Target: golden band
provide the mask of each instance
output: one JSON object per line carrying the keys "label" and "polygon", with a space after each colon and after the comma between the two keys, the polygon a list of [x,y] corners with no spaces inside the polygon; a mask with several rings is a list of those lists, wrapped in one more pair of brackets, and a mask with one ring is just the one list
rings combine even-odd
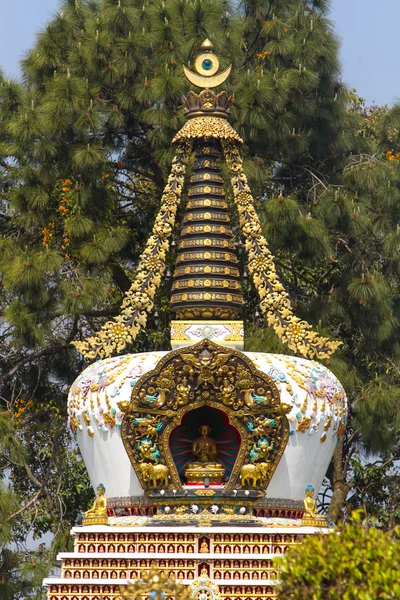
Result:
{"label": "golden band", "polygon": [[190,183],[208,182],[225,184],[224,183],[224,181],[223,177],[215,173],[211,173],[205,172],[207,173],[197,173],[193,175],[190,179]]}
{"label": "golden band", "polygon": [[228,320],[237,318],[241,309],[232,307],[205,306],[203,307],[195,307],[175,308],[177,318],[182,319],[188,319],[192,320],[199,319],[209,319]]}
{"label": "golden band", "polygon": [[212,238],[214,239],[208,238],[203,239],[201,238],[195,238],[191,239],[186,239],[181,241],[178,245],[178,249],[192,248],[199,247],[222,248],[220,249],[235,250],[235,243],[224,239]]}
{"label": "golden band", "polygon": [[189,261],[196,261],[200,260],[205,261],[209,260],[216,261],[229,262],[235,264],[239,262],[237,257],[235,254],[228,252],[216,252],[205,251],[201,252],[185,252],[179,253],[177,259],[177,263]]}
{"label": "golden band", "polygon": [[182,222],[185,223],[195,221],[205,221],[210,220],[219,221],[227,223],[231,222],[230,221],[229,216],[225,213],[220,213],[202,212],[200,213],[192,213],[185,215]]}
{"label": "golden band", "polygon": [[206,186],[191,187],[188,192],[188,197],[197,196],[201,196],[207,194],[221,196],[225,197],[225,191],[222,186],[216,186],[204,185]]}
{"label": "golden band", "polygon": [[190,301],[199,302],[222,302],[238,304],[243,306],[244,302],[242,295],[219,292],[188,292],[186,293],[173,293],[171,297],[171,305],[184,302],[192,302]]}
{"label": "golden band", "polygon": [[203,275],[201,274],[210,275],[222,275],[235,277],[239,277],[239,270],[236,268],[227,266],[211,265],[192,265],[188,266],[175,267],[174,277],[179,277],[187,275]]}
{"label": "golden band", "polygon": [[210,233],[230,236],[234,236],[231,227],[219,225],[211,224],[212,225],[206,224],[208,225],[197,225],[185,227],[182,229],[181,234],[183,236],[197,234],[206,234]]}
{"label": "golden band", "polygon": [[188,280],[183,280],[175,281],[172,286],[172,290],[175,290],[191,288],[220,288],[224,289],[237,290],[241,289],[241,284],[237,281],[226,280],[216,279],[190,279]]}
{"label": "golden band", "polygon": [[188,201],[187,205],[187,209],[191,209],[209,207],[224,209],[227,209],[227,203],[221,200],[212,198],[204,198],[200,199],[192,199]]}
{"label": "golden band", "polygon": [[220,166],[219,162],[209,159],[203,159],[196,161],[194,164],[194,169],[205,169],[203,168],[211,169],[209,168],[219,170]]}

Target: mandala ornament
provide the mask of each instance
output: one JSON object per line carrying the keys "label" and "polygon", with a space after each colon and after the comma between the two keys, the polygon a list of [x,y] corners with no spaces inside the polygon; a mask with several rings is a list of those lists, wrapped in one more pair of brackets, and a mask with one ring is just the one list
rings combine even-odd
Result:
{"label": "mandala ornament", "polygon": [[206,569],[202,569],[201,575],[197,578],[188,586],[188,590],[191,595],[191,598],[198,600],[220,600],[220,593],[219,586],[209,577]]}
{"label": "mandala ornament", "polygon": [[292,407],[281,402],[278,388],[271,378],[255,368],[242,352],[221,347],[207,339],[197,344],[170,352],[158,363],[155,369],[143,375],[133,388],[131,402],[126,406],[122,426],[122,439],[133,468],[146,494],[161,489],[181,490],[186,483],[201,484],[206,476],[214,484],[225,483],[226,489],[249,488],[265,490],[276,469],[289,438],[289,425],[286,415]]}
{"label": "mandala ornament", "polygon": [[141,579],[136,581],[131,581],[125,586],[120,586],[119,592],[120,594],[115,600],[165,600],[167,597],[175,600],[189,600],[193,597],[187,587],[181,583],[176,583],[175,580],[170,578],[168,572],[155,569],[148,571],[141,571]]}

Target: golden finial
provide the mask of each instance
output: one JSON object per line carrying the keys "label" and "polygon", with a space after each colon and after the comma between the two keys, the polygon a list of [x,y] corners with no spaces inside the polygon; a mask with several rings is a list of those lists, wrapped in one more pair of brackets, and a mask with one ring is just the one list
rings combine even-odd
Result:
{"label": "golden finial", "polygon": [[207,38],[202,42],[201,49],[206,52],[212,51],[213,49],[213,45],[211,41]]}
{"label": "golden finial", "polygon": [[232,64],[224,71],[218,74],[217,73],[219,66],[219,58],[212,52],[213,46],[212,42],[208,38],[202,43],[201,48],[203,51],[195,60],[194,67],[197,73],[192,72],[184,66],[184,73],[187,79],[194,85],[200,88],[205,88],[209,89],[217,87],[223,84],[231,72]]}

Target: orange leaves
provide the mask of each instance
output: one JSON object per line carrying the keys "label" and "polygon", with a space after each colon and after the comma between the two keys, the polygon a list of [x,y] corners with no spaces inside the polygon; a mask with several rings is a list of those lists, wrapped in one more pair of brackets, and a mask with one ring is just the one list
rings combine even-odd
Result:
{"label": "orange leaves", "polygon": [[43,233],[42,241],[42,245],[45,247],[49,246],[53,237],[53,232],[55,225],[54,221],[50,221],[47,226],[42,229],[42,235]]}
{"label": "orange leaves", "polygon": [[270,55],[271,53],[272,52],[266,50],[260,53],[257,53],[257,58],[260,59],[264,58],[265,57]]}
{"label": "orange leaves", "polygon": [[400,158],[400,152],[399,152],[395,154],[391,151],[387,151],[386,154],[386,158],[388,161],[392,161],[399,160]]}
{"label": "orange leaves", "polygon": [[15,407],[16,409],[14,413],[14,417],[18,420],[27,409],[34,406],[34,403],[31,401],[25,401],[24,399],[20,399],[15,402]]}

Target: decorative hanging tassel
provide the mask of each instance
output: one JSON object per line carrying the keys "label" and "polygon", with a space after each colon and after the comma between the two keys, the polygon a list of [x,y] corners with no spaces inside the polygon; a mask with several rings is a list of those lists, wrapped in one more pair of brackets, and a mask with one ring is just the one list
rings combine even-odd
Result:
{"label": "decorative hanging tassel", "polygon": [[260,222],[254,206],[254,202],[246,176],[243,171],[243,165],[238,144],[233,141],[222,141],[226,163],[231,175],[231,181],[235,203],[238,209],[240,226],[245,239],[245,248],[249,258],[248,269],[260,299],[260,308],[266,317],[268,325],[273,328],[280,341],[285,344],[294,352],[308,358],[328,359],[342,343],[330,340],[317,334],[309,323],[296,317],[293,312],[289,297],[277,275],[273,256],[263,235]]}
{"label": "decorative hanging tassel", "polygon": [[128,343],[133,342],[146,324],[148,314],[154,306],[153,300],[157,291],[166,268],[166,254],[169,248],[169,239],[172,233],[178,208],[180,203],[186,167],[192,150],[192,141],[183,140],[178,143],[170,174],[161,199],[161,206],[156,218],[151,235],[139,260],[138,268],[131,287],[126,293],[122,305],[122,312],[111,321],[107,321],[96,335],[80,342],[72,342],[81,354],[90,359],[104,358],[122,352]]}

